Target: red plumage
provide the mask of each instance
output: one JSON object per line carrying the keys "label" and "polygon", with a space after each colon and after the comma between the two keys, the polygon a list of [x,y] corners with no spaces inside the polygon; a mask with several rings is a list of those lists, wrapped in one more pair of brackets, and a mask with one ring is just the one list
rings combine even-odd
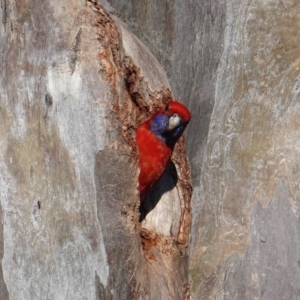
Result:
{"label": "red plumage", "polygon": [[[141,201],[145,199],[152,189],[162,176],[171,158],[174,146],[173,144],[167,145],[166,141],[162,139],[159,135],[154,133],[151,129],[151,124],[156,117],[160,115],[169,122],[171,116],[179,116],[180,120],[180,124],[177,127],[181,126],[179,136],[172,140],[175,143],[178,139],[186,126],[190,120],[191,115],[188,109],[182,104],[178,102],[172,101],[167,104],[165,109],[158,110],[150,119],[138,126],[136,133],[136,138],[139,154],[139,159],[140,173],[138,178],[139,182],[138,190],[140,191],[140,197]],[[168,134],[172,135],[172,132],[169,128]]]}

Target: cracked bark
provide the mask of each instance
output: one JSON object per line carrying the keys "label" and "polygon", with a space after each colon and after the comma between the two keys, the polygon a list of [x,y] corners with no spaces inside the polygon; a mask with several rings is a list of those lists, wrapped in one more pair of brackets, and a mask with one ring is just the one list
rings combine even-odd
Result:
{"label": "cracked bark", "polygon": [[[190,201],[191,193],[188,163],[183,138],[174,152],[174,161],[178,175],[178,185],[164,197],[163,204],[156,207],[143,222],[139,223],[137,183],[138,168],[135,141],[135,127],[173,97],[165,74],[158,63],[143,44],[113,15],[113,11],[106,2],[73,0],[68,3],[24,0],[19,1],[2,2],[2,23],[0,35],[2,76],[0,80],[0,113],[2,124],[0,129],[1,165],[0,185],[1,191],[2,218],[0,255],[3,254],[0,280],[2,299],[181,299],[188,297],[187,266],[187,249],[190,226]],[[166,210],[175,200],[178,207],[168,214],[169,219],[166,223]]]}
{"label": "cracked bark", "polygon": [[284,1],[231,1],[196,1],[167,1],[109,0],[131,29],[152,51],[167,71],[172,89],[178,97],[190,107],[194,115],[186,134],[188,154],[191,165],[193,192],[192,208],[193,216],[189,262],[189,280],[191,284],[191,299],[213,299],[298,299],[300,286],[299,269],[300,230],[299,171],[299,54],[300,5],[298,0]]}
{"label": "cracked bark", "polygon": [[[1,1],[0,62],[0,187],[1,201],[0,252],[1,263],[0,282],[1,299],[186,299],[297,299],[299,292],[299,166],[299,31],[299,6],[297,0],[285,1],[227,1],[173,1],[112,1],[127,20],[128,27],[117,19],[118,13],[104,1],[35,1]],[[143,223],[138,223],[137,162],[134,135],[136,126],[172,97],[171,87],[178,97],[191,108],[193,118],[185,136],[192,172],[193,192],[192,209],[190,202],[190,179],[183,138],[174,154],[174,162],[179,176],[176,189],[169,192]],[[130,30],[139,35],[164,66],[170,79],[171,85],[160,65]],[[189,241],[191,208],[193,213],[193,225]]]}

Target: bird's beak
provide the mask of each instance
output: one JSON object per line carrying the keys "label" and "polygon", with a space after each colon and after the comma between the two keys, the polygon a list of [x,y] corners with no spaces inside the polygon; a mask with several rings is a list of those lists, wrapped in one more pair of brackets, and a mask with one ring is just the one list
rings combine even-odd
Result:
{"label": "bird's beak", "polygon": [[171,116],[170,116],[167,128],[167,131],[172,131],[172,130],[180,125],[182,121],[180,117],[176,114]]}

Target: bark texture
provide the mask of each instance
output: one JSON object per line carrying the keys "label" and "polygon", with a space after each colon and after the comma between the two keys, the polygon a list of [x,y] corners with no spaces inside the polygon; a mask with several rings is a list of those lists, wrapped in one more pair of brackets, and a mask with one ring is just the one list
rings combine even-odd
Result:
{"label": "bark texture", "polygon": [[195,1],[133,1],[111,0],[112,5],[117,8],[130,27],[147,45],[166,69],[176,96],[189,105],[194,116],[186,136],[194,190],[192,203],[193,221],[189,262],[189,274],[192,299],[298,299],[300,295],[300,266],[299,262],[300,234],[299,162],[300,78],[299,51],[300,8],[298,0],[280,1],[276,0],[264,1]]}
{"label": "bark texture", "polygon": [[172,97],[165,73],[147,49],[114,15],[114,10],[104,1],[72,1],[2,0],[1,5],[0,54],[1,77],[0,82],[0,182],[1,204],[0,247],[0,299],[9,299],[182,299],[188,295],[187,280],[187,248],[190,224],[190,191],[188,167],[183,140],[181,140],[174,155],[178,183],[162,202],[167,208],[174,201],[178,205],[170,211],[173,217],[162,223],[167,212],[159,205],[143,223],[139,223],[137,183],[138,168],[134,134],[136,126]]}
{"label": "bark texture", "polygon": [[[300,126],[300,47],[300,9],[298,0],[240,1],[139,1],[110,0],[127,22],[128,27],[117,18],[118,13],[104,1],[72,1],[2,0],[0,34],[0,178],[1,212],[0,237],[0,299],[7,299],[204,299],[258,299],[267,300],[298,299],[300,294],[300,200],[299,196]],[[188,250],[190,223],[190,181],[183,140],[179,144],[174,154],[174,163],[177,170],[177,186],[165,195],[142,223],[138,223],[137,156],[134,140],[134,128],[171,97],[170,85],[177,98],[189,106],[194,116],[186,134],[194,190],[192,201],[193,223]],[[167,71],[167,76],[147,49],[130,31],[134,32],[144,41]],[[166,174],[165,182],[172,182],[173,174]]]}

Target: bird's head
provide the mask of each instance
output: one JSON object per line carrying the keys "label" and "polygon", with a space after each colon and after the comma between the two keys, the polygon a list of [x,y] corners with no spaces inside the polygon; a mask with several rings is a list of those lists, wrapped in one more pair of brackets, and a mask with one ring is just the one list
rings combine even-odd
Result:
{"label": "bird's head", "polygon": [[173,147],[182,134],[185,128],[189,122],[191,118],[191,114],[187,108],[182,104],[178,102],[172,101],[167,104],[165,108],[161,109],[154,114],[150,120],[150,128],[153,133],[166,143],[168,147]]}

